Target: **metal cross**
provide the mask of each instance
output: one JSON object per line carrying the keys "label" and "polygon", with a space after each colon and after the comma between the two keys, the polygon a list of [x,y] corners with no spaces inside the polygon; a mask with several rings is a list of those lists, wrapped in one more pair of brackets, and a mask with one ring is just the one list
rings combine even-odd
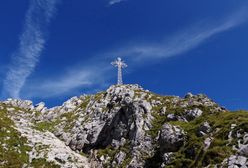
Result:
{"label": "metal cross", "polygon": [[122,75],[122,68],[126,68],[127,66],[127,65],[119,56],[116,61],[115,59],[115,61],[111,63],[113,66],[118,67],[118,78],[117,83],[118,85],[122,85],[123,84]]}

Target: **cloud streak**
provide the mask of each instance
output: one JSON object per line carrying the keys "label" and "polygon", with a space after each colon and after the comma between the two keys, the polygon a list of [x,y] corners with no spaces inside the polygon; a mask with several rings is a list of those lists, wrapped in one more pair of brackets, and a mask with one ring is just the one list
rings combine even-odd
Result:
{"label": "cloud streak", "polygon": [[186,29],[171,36],[165,40],[163,40],[159,43],[132,44],[128,46],[124,47],[112,52],[113,55],[120,56],[125,56],[134,60],[140,61],[141,60],[153,59],[153,60],[172,57],[185,53],[197,47],[212,37],[218,34],[229,30],[240,25],[248,20],[248,15],[247,8],[237,12],[225,19],[215,24],[207,25],[203,25],[201,24],[195,25],[188,29]]}
{"label": "cloud streak", "polygon": [[25,93],[25,98],[38,98],[36,97],[43,98],[55,97],[57,96],[70,94],[71,95],[72,93],[76,94],[81,91],[82,88],[86,88],[99,87],[97,88],[104,86],[106,81],[109,78],[105,75],[110,72],[109,71],[109,67],[104,64],[99,63],[88,67],[90,66],[78,66],[74,65],[73,67],[59,75],[57,75],[48,79],[39,79],[31,81],[28,81],[26,86],[23,89],[23,93]]}
{"label": "cloud streak", "polygon": [[109,3],[109,5],[114,5],[121,2],[126,1],[124,0],[110,0]]}
{"label": "cloud streak", "polygon": [[[25,95],[30,98],[46,98],[59,96],[68,94],[77,93],[83,88],[96,88],[103,87],[112,75],[109,73],[115,73],[115,71],[110,71],[111,66],[109,63],[113,58],[113,56],[127,57],[127,62],[130,64],[136,64],[136,61],[145,60],[151,61],[169,58],[183,54],[195,48],[217,34],[227,31],[247,21],[248,18],[246,10],[241,10],[229,16],[215,24],[201,25],[203,24],[194,25],[163,40],[159,43],[144,43],[142,44],[138,43],[130,45],[125,45],[117,50],[101,53],[102,58],[98,55],[89,60],[85,60],[84,63],[78,66],[69,66],[74,68],[73,69],[49,79],[39,79],[36,81],[28,81],[26,86],[24,88]],[[87,66],[92,65],[94,66]]]}
{"label": "cloud streak", "polygon": [[12,54],[11,58],[11,62],[9,66],[8,65],[8,70],[5,77],[3,85],[3,97],[10,97],[19,98],[21,90],[26,80],[35,68],[46,42],[47,30],[46,30],[56,10],[56,6],[59,0],[30,0],[30,5],[25,17],[24,29],[21,35],[18,49]]}

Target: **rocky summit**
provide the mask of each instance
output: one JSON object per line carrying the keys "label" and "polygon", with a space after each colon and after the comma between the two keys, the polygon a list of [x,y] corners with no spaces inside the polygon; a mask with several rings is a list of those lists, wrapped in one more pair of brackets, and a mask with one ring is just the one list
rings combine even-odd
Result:
{"label": "rocky summit", "polygon": [[175,96],[161,96],[144,89],[137,85],[113,85],[105,91],[92,95],[84,95],[77,97],[73,97],[59,106],[48,109],[43,102],[35,105],[30,101],[25,100],[9,99],[0,103],[0,167],[7,168],[24,168],[28,167],[59,168],[96,168],[107,167],[138,168],[145,167],[150,168],[154,167],[183,168],[244,168],[248,167],[248,112],[242,111],[231,112],[216,103],[203,94],[194,95],[189,93],[183,98]]}

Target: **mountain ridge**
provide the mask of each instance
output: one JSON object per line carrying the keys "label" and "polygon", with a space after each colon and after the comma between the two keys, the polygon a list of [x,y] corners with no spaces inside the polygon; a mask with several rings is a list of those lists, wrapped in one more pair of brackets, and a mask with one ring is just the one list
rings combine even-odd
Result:
{"label": "mountain ridge", "polygon": [[[92,95],[84,95],[77,97],[73,97],[59,106],[51,108],[47,108],[44,103],[40,103],[34,106],[31,101],[25,101],[14,99],[9,99],[0,103],[0,108],[3,118],[1,118],[2,125],[1,132],[4,137],[9,137],[4,127],[4,122],[7,118],[11,124],[9,132],[15,134],[17,139],[23,139],[16,144],[22,144],[18,150],[22,149],[23,153],[15,153],[17,158],[22,158],[21,161],[12,160],[7,156],[0,156],[0,166],[10,166],[17,163],[23,167],[124,167],[233,167],[248,167],[248,163],[247,159],[248,155],[248,113],[243,111],[235,112],[231,112],[216,103],[205,95],[201,94],[195,95],[189,93],[183,98],[176,96],[161,96],[144,89],[138,85],[113,85],[105,91]],[[0,142],[1,153],[9,149],[4,147],[8,140]],[[14,145],[9,144],[10,148]]]}

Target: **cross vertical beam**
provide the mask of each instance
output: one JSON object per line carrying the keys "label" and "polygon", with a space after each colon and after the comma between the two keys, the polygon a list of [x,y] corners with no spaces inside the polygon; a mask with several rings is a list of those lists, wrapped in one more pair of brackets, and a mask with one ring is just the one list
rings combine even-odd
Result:
{"label": "cross vertical beam", "polygon": [[111,63],[113,66],[118,67],[118,76],[117,83],[118,85],[122,85],[123,84],[122,75],[122,69],[127,67],[127,65],[119,56],[116,61],[115,59],[115,61]]}

